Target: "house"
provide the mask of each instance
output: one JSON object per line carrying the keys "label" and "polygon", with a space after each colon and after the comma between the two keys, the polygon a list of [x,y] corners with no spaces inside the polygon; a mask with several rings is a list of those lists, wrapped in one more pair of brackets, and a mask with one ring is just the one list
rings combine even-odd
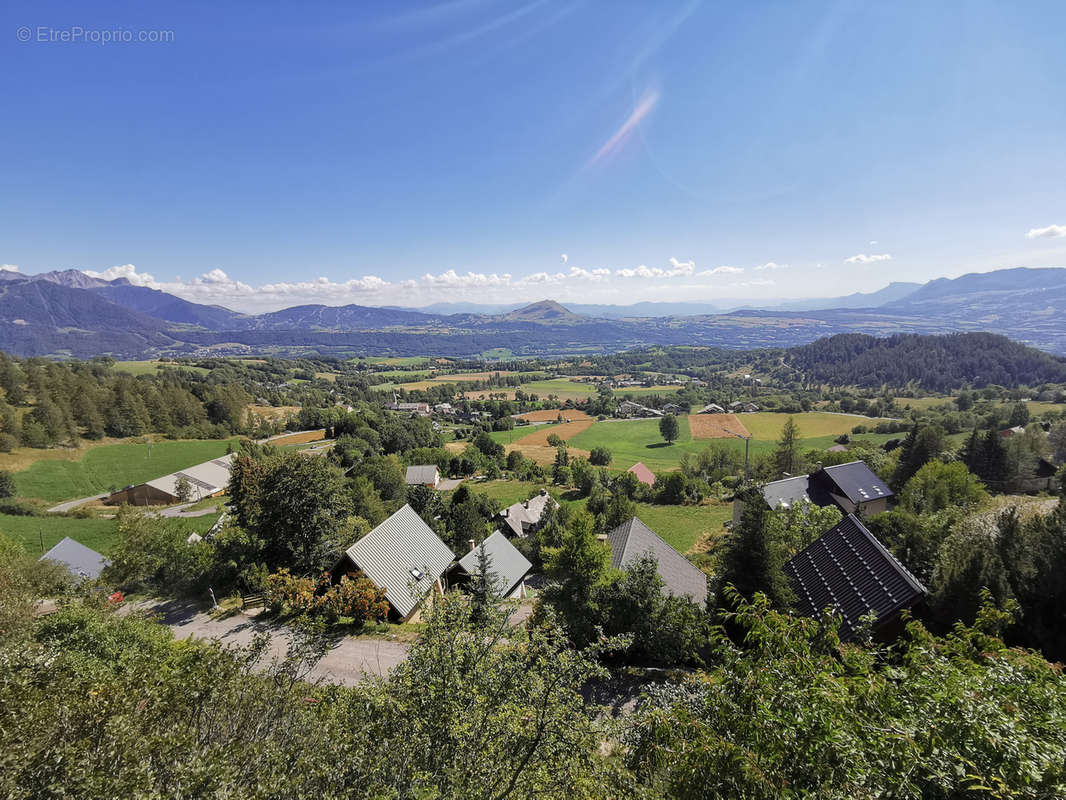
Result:
{"label": "house", "polygon": [[656,560],[658,573],[664,582],[664,591],[675,596],[686,596],[693,602],[702,606],[706,601],[707,591],[707,576],[637,518],[633,517],[608,533],[606,537],[612,551],[612,568],[623,569],[648,552]]}
{"label": "house", "polygon": [[[876,514],[888,510],[890,500],[895,494],[861,459],[836,466],[820,468],[808,475],[801,475],[767,483],[762,488],[763,497],[770,508],[788,507],[797,502],[808,502],[821,507],[836,505],[844,513]],[[733,522],[739,524],[743,511],[743,502],[734,501]]]}
{"label": "house", "polygon": [[1032,460],[1030,469],[1026,471],[1024,475],[1019,475],[1011,484],[1012,491],[1021,492],[1037,492],[1041,491],[1056,492],[1058,488],[1057,476],[1058,468],[1045,458],[1041,457]]}
{"label": "house", "polygon": [[558,510],[559,505],[550,495],[547,491],[542,489],[539,494],[528,500],[516,503],[500,511],[501,529],[506,533],[524,537],[538,528],[546,507],[550,504]]}
{"label": "house", "polygon": [[637,462],[626,471],[634,474],[640,482],[652,487],[656,479],[654,473],[641,462]]}
{"label": "house", "polygon": [[1001,431],[1000,430],[999,435],[1004,438],[1009,438],[1016,435],[1020,435],[1025,433],[1025,427],[1021,426],[1015,426]]}
{"label": "house", "polygon": [[405,483],[410,486],[421,485],[436,489],[440,481],[440,475],[437,465],[413,465],[407,467],[405,478]]}
{"label": "house", "polygon": [[445,415],[450,415],[454,413],[455,409],[450,403],[442,402],[433,406],[433,411],[438,414]]}
{"label": "house", "polygon": [[730,410],[734,413],[755,413],[759,411],[759,406],[751,402],[736,401],[730,404]]}
{"label": "house", "polygon": [[796,597],[796,611],[806,616],[818,617],[825,608],[831,608],[842,617],[839,633],[842,640],[847,641],[855,637],[859,630],[862,618],[872,614],[876,616],[875,628],[882,636],[889,635],[893,624],[898,622],[901,612],[923,599],[927,590],[865,527],[855,515],[849,513],[843,520],[789,560],[784,567]]}
{"label": "house", "polygon": [[110,561],[95,551],[68,537],[65,537],[38,559],[49,560],[64,566],[77,578],[84,580],[97,580],[105,567],[109,566]]}
{"label": "house", "polygon": [[689,408],[675,403],[668,403],[663,406],[662,410],[665,414],[682,415],[687,415],[689,412]]}
{"label": "house", "polygon": [[617,405],[617,415],[623,417],[638,417],[642,418],[659,417],[663,417],[663,412],[657,410],[629,400],[625,400]]}
{"label": "house", "polygon": [[479,573],[479,549],[483,547],[489,562],[489,573],[495,577],[496,593],[504,599],[521,598],[525,596],[525,577],[533,566],[500,530],[496,530],[477,547],[470,539],[470,551],[459,560],[454,571],[457,581],[469,580]]}
{"label": "house", "polygon": [[234,454],[231,453],[141,484],[126,487],[109,495],[104,502],[109,505],[119,505],[123,504],[147,506],[152,505],[166,505],[179,502],[178,484],[183,477],[191,489],[190,501],[198,501],[223,494],[228,486]]}
{"label": "house", "polygon": [[396,412],[410,414],[408,415],[427,416],[430,414],[430,407],[428,403],[422,402],[393,402],[387,406],[388,409]]}
{"label": "house", "polygon": [[721,406],[717,404],[712,403],[703,407],[698,413],[701,414],[720,414],[725,413],[725,409]]}
{"label": "house", "polygon": [[404,506],[350,547],[333,570],[333,575],[338,577],[349,572],[360,571],[384,592],[393,616],[403,621],[412,620],[431,591],[443,597],[444,588],[442,577],[454,560],[454,554],[436,534],[408,504]]}

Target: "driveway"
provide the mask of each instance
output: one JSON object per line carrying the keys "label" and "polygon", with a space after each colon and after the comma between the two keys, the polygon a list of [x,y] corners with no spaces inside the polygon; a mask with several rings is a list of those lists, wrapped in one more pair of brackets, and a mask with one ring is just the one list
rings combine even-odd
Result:
{"label": "driveway", "polygon": [[[271,636],[268,657],[284,658],[288,647],[287,628],[270,621],[260,622],[255,615],[240,613],[221,619],[214,619],[199,605],[186,602],[169,601],[132,603],[126,608],[149,611],[159,615],[159,621],[169,626],[177,639],[199,638],[212,639],[231,645],[249,645],[257,634],[265,632]],[[369,676],[383,676],[406,658],[409,646],[405,643],[367,637],[363,638],[344,637],[337,641],[311,671],[310,678],[346,685],[355,685]]]}
{"label": "driveway", "polygon": [[89,502],[100,500],[105,498],[109,495],[106,493],[69,501],[56,505],[48,509],[48,513],[62,513],[70,511],[79,506]]}

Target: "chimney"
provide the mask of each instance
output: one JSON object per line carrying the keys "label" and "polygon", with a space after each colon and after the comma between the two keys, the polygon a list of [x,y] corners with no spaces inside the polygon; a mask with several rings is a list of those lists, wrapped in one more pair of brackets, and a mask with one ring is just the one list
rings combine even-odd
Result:
{"label": "chimney", "polygon": [[816,461],[816,471],[820,471],[823,467],[823,463],[822,461],[818,461],[817,463]]}
{"label": "chimney", "polygon": [[468,542],[470,551],[473,551],[475,548],[475,540],[473,539],[469,539]]}

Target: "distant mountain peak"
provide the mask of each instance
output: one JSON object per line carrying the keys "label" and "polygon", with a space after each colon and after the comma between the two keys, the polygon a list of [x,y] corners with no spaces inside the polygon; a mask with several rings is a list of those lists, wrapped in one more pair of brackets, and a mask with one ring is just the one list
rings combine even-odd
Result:
{"label": "distant mountain peak", "polygon": [[554,300],[545,299],[517,309],[502,316],[503,319],[510,321],[545,323],[546,324],[573,323],[585,319],[580,315],[576,314]]}

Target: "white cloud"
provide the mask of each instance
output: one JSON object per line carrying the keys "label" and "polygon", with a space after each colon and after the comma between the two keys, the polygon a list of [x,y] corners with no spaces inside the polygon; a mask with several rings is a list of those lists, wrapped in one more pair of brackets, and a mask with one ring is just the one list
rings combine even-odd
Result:
{"label": "white cloud", "polygon": [[845,263],[858,264],[864,264],[892,260],[891,254],[867,254],[861,253],[845,259]]}
{"label": "white cloud", "polygon": [[708,277],[720,274],[741,274],[745,272],[744,268],[729,266],[720,266],[715,268],[701,271],[697,275],[700,277]]}
{"label": "white cloud", "polygon": [[145,273],[138,273],[135,266],[131,264],[114,266],[102,272],[98,272],[91,270],[83,270],[84,273],[92,277],[110,281],[120,278],[124,278],[134,285],[144,286],[148,286],[154,283],[155,279],[152,275]]}
{"label": "white cloud", "polygon": [[1030,229],[1026,234],[1026,238],[1030,239],[1043,238],[1057,238],[1066,237],[1066,224],[1062,225],[1057,225],[1053,224],[1042,228],[1038,228]]}
{"label": "white cloud", "polygon": [[566,264],[568,260],[568,254],[565,253],[561,254],[560,259],[561,263]]}
{"label": "white cloud", "polygon": [[500,275],[495,273],[491,274],[468,272],[464,275],[457,274],[455,270],[449,270],[436,276],[429,273],[423,275],[420,282],[424,285],[432,287],[445,288],[492,287],[506,285],[511,282],[511,274]]}
{"label": "white cloud", "polygon": [[876,240],[870,240],[868,244],[871,246],[874,246],[878,244],[878,241]]}
{"label": "white cloud", "polygon": [[10,264],[0,264],[0,271],[19,272],[19,266]]}
{"label": "white cloud", "polygon": [[728,285],[732,288],[743,288],[769,286],[773,286],[776,282],[771,279],[766,278],[764,279],[760,279],[741,282],[735,282]]}
{"label": "white cloud", "polygon": [[779,264],[771,261],[754,267],[754,271],[776,270],[785,269],[790,265],[784,264]]}
{"label": "white cloud", "polygon": [[669,260],[670,265],[668,269],[657,267],[649,267],[642,265],[635,268],[615,269],[614,274],[626,278],[638,277],[643,278],[669,278],[683,276],[692,276],[695,272],[695,265],[693,260],[682,262],[672,256]]}

